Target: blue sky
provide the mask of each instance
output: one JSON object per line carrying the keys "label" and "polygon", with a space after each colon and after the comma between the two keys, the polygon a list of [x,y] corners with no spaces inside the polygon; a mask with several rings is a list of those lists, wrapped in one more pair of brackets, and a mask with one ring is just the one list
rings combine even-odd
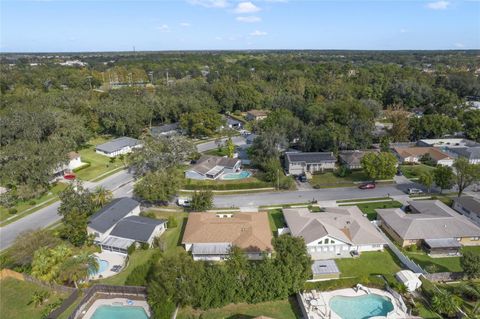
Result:
{"label": "blue sky", "polygon": [[250,1],[238,0],[186,0],[116,1],[112,0],[56,1],[34,1],[0,0],[0,51],[5,52],[47,52],[131,50],[134,45],[137,50],[202,50],[225,49],[410,49],[480,49],[480,1],[435,0],[431,1],[409,0],[394,1],[384,0],[363,1],[287,0]]}

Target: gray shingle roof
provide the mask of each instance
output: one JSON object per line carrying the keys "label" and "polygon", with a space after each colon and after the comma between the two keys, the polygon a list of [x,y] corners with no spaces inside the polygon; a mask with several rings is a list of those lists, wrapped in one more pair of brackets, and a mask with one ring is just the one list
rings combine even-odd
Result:
{"label": "gray shingle roof", "polygon": [[448,150],[459,155],[459,156],[464,157],[471,160],[474,159],[480,159],[480,146],[476,146],[474,147],[464,147],[448,148]]}
{"label": "gray shingle roof", "polygon": [[332,152],[310,152],[306,153],[302,152],[287,152],[286,155],[289,161],[292,162],[318,163],[325,162],[336,162],[336,158],[334,157]]}
{"label": "gray shingle roof", "polygon": [[140,204],[136,201],[131,198],[123,197],[114,200],[89,218],[89,227],[103,233],[116,224],[120,220],[123,218]]}
{"label": "gray shingle roof", "polygon": [[203,156],[198,160],[197,160],[196,164],[192,166],[190,170],[196,171],[201,174],[205,174],[214,168],[215,166],[219,166],[227,168],[233,168],[240,160],[237,158],[233,158],[213,156]]}
{"label": "gray shingle roof", "polygon": [[113,229],[109,235],[113,236],[130,239],[141,242],[148,242],[153,232],[157,226],[166,223],[166,220],[160,220],[139,216],[129,216],[119,221]]}
{"label": "gray shingle roof", "polygon": [[173,131],[177,130],[179,128],[179,124],[178,122],[176,123],[166,124],[164,125],[151,127],[151,129],[150,130],[152,135],[159,135],[159,134]]}
{"label": "gray shingle roof", "polygon": [[393,209],[378,209],[376,210],[381,219],[403,239],[410,239],[414,240],[423,239],[437,239],[467,237],[476,237],[480,236],[480,227],[476,226],[467,218],[459,214],[438,200],[423,200],[421,201],[413,201],[409,204],[420,213],[407,214],[399,208]]}
{"label": "gray shingle roof", "polygon": [[125,147],[129,146],[132,147],[141,144],[140,140],[128,137],[119,137],[121,138],[117,138],[110,141],[96,146],[96,149],[105,153],[112,153],[116,151],[118,151]]}
{"label": "gray shingle roof", "polygon": [[359,165],[361,164],[361,160],[363,156],[370,152],[376,152],[376,150],[366,151],[353,150],[350,150],[346,151],[340,151],[339,154],[341,161],[349,165]]}
{"label": "gray shingle roof", "polygon": [[472,214],[476,214],[476,215],[480,216],[480,199],[470,196],[463,196],[459,198],[455,198],[454,201],[459,203],[461,206],[467,210]]}

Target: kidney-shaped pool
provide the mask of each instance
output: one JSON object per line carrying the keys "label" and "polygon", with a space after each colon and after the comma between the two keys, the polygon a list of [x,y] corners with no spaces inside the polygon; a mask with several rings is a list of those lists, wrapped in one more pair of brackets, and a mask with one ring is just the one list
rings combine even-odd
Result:
{"label": "kidney-shaped pool", "polygon": [[329,302],[330,308],[339,316],[343,319],[365,319],[378,316],[382,316],[386,317],[388,313],[392,311],[394,307],[390,299],[386,297],[375,294],[364,295],[355,297],[337,296],[332,297]]}

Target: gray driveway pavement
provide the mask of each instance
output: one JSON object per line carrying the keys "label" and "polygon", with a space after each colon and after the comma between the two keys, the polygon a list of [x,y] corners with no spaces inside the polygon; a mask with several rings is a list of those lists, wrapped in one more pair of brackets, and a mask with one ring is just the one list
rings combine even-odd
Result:
{"label": "gray driveway pavement", "polygon": [[[210,141],[208,142],[202,143],[197,145],[197,148],[198,152],[203,152],[218,148],[216,141]],[[233,143],[238,146],[247,144],[244,136],[233,136],[232,139]],[[219,140],[223,143],[229,138],[223,138]]]}

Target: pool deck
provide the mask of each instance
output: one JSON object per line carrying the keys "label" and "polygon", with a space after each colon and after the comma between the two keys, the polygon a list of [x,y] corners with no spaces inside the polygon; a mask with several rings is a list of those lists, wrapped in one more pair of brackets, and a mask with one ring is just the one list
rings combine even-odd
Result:
{"label": "pool deck", "polygon": [[118,265],[122,266],[120,273],[123,269],[125,264],[126,256],[126,255],[119,254],[106,251],[102,251],[101,253],[95,253],[95,256],[102,260],[106,260],[109,264],[107,269],[104,271],[95,275],[90,277],[90,279],[95,280],[95,279],[104,278],[110,277],[118,274],[118,272],[114,272],[110,270],[114,265]]}
{"label": "pool deck", "polygon": [[145,300],[130,300],[132,304],[126,304],[129,299],[123,298],[115,298],[111,299],[99,299],[94,301],[94,302],[82,316],[78,317],[84,319],[89,319],[93,317],[94,312],[101,306],[107,305],[108,306],[113,306],[111,305],[118,306],[122,305],[125,306],[130,306],[143,307],[149,318],[151,316],[150,311],[148,304]]}
{"label": "pool deck", "polygon": [[318,292],[314,290],[300,294],[299,298],[301,302],[302,310],[306,312],[308,318],[315,319],[323,319],[327,318],[332,319],[343,319],[330,308],[329,303],[331,298],[336,296],[353,297],[363,296],[369,294],[374,294],[386,297],[390,299],[394,308],[386,317],[378,316],[374,318],[400,319],[408,317],[406,313],[401,310],[397,305],[397,301],[392,294],[387,291],[373,288],[365,287],[368,291],[368,294],[365,290],[359,289],[357,291],[352,288],[323,292]]}

